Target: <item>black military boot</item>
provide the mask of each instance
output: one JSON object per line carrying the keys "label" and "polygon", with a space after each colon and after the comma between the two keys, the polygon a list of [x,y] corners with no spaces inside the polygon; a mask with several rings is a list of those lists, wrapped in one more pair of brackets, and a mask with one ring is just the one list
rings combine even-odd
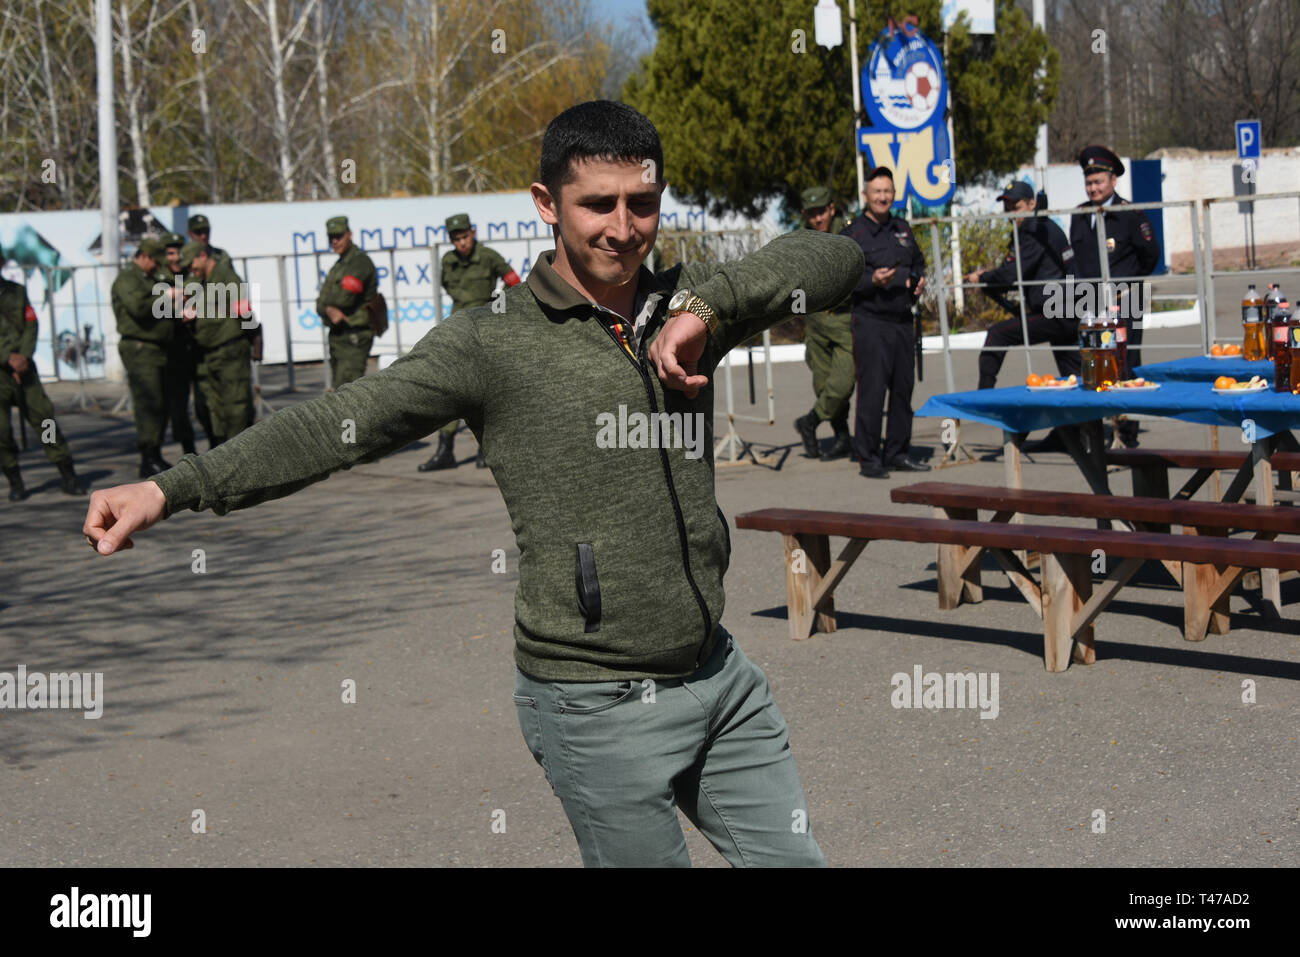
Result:
{"label": "black military boot", "polygon": [[4,468],[4,473],[10,484],[10,489],[8,497],[10,501],[21,501],[27,497],[27,492],[21,477],[20,471],[17,466]]}
{"label": "black military boot", "polygon": [[57,464],[61,479],[61,489],[65,494],[77,496],[85,494],[71,461],[64,461]]}
{"label": "black military boot", "polygon": [[170,466],[162,460],[158,447],[147,447],[141,451],[141,462],[138,473],[140,478],[144,479],[167,470]]}
{"label": "black military boot", "polygon": [[194,441],[191,439],[182,442],[183,454],[196,454],[196,447]]}
{"label": "black military boot", "polygon": [[428,461],[417,467],[419,471],[424,472],[454,468],[457,464],[454,457],[454,439],[440,433],[438,449]]}
{"label": "black military boot", "polygon": [[805,457],[815,458],[819,457],[820,452],[815,430],[820,421],[815,408],[806,415],[794,420],[794,426],[800,437],[804,447]]}
{"label": "black military boot", "polygon": [[843,416],[832,421],[835,442],[832,447],[820,457],[822,461],[829,461],[849,456],[852,448],[851,435],[847,422],[847,416]]}

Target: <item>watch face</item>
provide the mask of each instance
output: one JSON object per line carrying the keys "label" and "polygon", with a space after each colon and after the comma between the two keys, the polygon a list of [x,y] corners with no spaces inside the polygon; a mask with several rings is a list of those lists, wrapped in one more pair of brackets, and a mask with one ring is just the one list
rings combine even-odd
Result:
{"label": "watch face", "polygon": [[684,307],[691,294],[689,290],[683,289],[676,292],[670,300],[669,307],[670,310],[676,310]]}

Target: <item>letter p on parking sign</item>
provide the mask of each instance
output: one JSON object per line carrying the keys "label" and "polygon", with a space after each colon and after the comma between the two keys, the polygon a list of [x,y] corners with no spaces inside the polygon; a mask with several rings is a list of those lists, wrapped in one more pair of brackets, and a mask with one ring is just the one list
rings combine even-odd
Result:
{"label": "letter p on parking sign", "polygon": [[1261,151],[1261,137],[1260,120],[1244,120],[1236,122],[1235,126],[1237,147],[1239,158],[1259,160]]}

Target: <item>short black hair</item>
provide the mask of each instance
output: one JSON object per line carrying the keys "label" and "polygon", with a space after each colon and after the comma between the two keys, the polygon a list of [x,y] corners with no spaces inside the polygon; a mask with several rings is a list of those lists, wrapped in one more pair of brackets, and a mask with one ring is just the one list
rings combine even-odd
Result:
{"label": "short black hair", "polygon": [[579,104],[562,112],[551,121],[544,133],[538,179],[558,203],[560,187],[574,178],[573,165],[575,161],[592,160],[641,162],[649,158],[655,164],[656,182],[663,180],[663,152],[658,132],[647,117],[627,105],[607,100],[597,100]]}
{"label": "short black hair", "polygon": [[894,180],[892,171],[889,167],[883,166],[877,166],[870,171],[864,179],[864,183],[870,182],[883,176],[889,179],[892,183]]}

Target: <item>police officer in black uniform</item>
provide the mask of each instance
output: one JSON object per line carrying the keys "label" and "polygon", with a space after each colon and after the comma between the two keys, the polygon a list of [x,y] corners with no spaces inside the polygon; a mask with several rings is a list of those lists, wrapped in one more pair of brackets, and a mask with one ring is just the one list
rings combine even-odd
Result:
{"label": "police officer in black uniform", "polygon": [[[1089,200],[1079,207],[1087,211],[1074,214],[1071,219],[1069,239],[1075,254],[1076,274],[1083,279],[1101,279],[1101,273],[1096,226],[1096,207],[1103,207],[1109,274],[1117,290],[1120,315],[1128,336],[1128,367],[1134,368],[1142,364],[1139,348],[1142,338],[1139,284],[1126,281],[1150,275],[1160,258],[1160,247],[1151,222],[1144,211],[1126,211],[1121,208],[1129,203],[1115,192],[1116,179],[1124,174],[1125,167],[1117,155],[1105,147],[1094,145],[1083,148],[1079,155]],[[1137,446],[1138,425],[1134,420],[1121,420],[1119,428],[1120,439],[1129,448]],[[1096,299],[1098,313],[1102,312],[1108,301],[1098,288]]]}
{"label": "police officer in black uniform", "polygon": [[[853,347],[857,382],[856,422],[853,443],[863,477],[886,478],[890,468],[903,471],[928,471],[930,467],[909,456],[912,422],[911,400],[914,383],[915,334],[911,309],[924,287],[925,260],[907,221],[892,215],[895,189],[891,170],[878,166],[866,178],[864,213],[840,233],[854,239],[863,250],[867,267],[852,296]],[[883,449],[881,443],[881,422],[887,390],[889,394],[888,424]]]}
{"label": "police officer in black uniform", "polygon": [[[1061,378],[1081,371],[1081,359],[1077,347],[1077,318],[1072,316],[1073,309],[1044,309],[1050,289],[1044,285],[1028,285],[1032,281],[1060,280],[1073,271],[1073,251],[1063,231],[1049,217],[1026,217],[1017,222],[1020,257],[1020,277],[1026,284],[1019,291],[1025,305],[1025,323],[1031,344],[1044,342],[1075,347],[1068,351],[1054,351],[1053,355]],[[1024,344],[1024,331],[1018,310],[1013,310],[1013,318],[998,323],[989,329],[979,360],[979,389],[993,388],[1006,355],[1005,347]],[[1016,241],[1013,237],[1003,262],[996,268],[976,271],[966,276],[967,283],[977,283],[996,297],[1017,286]],[[1035,194],[1029,183],[1018,181],[1009,184],[1000,196],[1005,212],[1033,213],[1035,207]]]}

